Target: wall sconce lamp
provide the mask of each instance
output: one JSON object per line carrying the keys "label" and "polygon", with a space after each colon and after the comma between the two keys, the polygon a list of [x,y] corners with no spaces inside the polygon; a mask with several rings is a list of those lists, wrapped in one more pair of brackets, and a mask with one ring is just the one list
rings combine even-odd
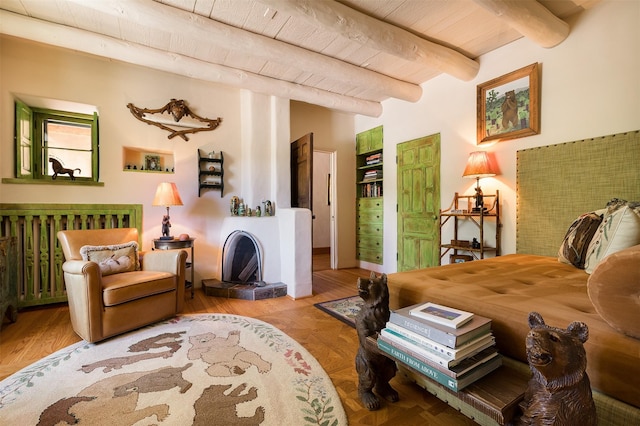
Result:
{"label": "wall sconce lamp", "polygon": [[174,238],[170,234],[170,227],[171,227],[169,211],[169,206],[182,206],[183,204],[175,183],[171,182],[163,182],[158,185],[152,204],[154,206],[165,206],[167,210],[166,215],[163,216],[162,223],[162,233],[161,240],[171,240]]}
{"label": "wall sconce lamp", "polygon": [[476,198],[475,206],[472,211],[475,212],[479,212],[484,209],[483,202],[483,195],[479,183],[480,178],[496,176],[497,172],[497,169],[485,151],[478,151],[470,153],[470,154],[462,176],[468,178],[475,178],[477,182],[475,190],[476,192],[475,200]]}

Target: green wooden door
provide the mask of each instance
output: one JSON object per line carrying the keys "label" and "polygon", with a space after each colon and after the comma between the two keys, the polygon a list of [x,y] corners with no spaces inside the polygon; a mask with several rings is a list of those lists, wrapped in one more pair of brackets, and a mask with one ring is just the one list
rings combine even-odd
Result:
{"label": "green wooden door", "polygon": [[403,143],[397,145],[398,201],[398,271],[404,271],[418,269],[438,265],[439,257],[439,225],[438,218],[440,207],[440,135],[436,134]]}

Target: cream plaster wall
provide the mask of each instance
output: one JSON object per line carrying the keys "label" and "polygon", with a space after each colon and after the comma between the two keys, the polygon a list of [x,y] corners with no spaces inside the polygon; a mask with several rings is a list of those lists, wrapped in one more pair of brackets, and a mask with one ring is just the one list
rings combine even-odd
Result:
{"label": "cream plaster wall", "polygon": [[[416,138],[437,133],[441,133],[441,205],[446,208],[451,202],[454,192],[472,195],[475,182],[461,177],[469,153],[476,150],[486,150],[494,153],[501,172],[499,176],[480,180],[483,190],[488,193],[500,190],[502,201],[503,236],[502,240],[503,254],[514,253],[516,249],[516,150],[640,129],[640,1],[612,1],[601,3],[570,20],[571,33],[563,43],[552,49],[544,49],[523,38],[480,58],[480,71],[476,79],[467,83],[444,75],[423,84],[423,97],[417,103],[389,100],[383,103],[383,115],[377,119],[356,115],[356,133],[384,124],[384,156],[385,231],[384,272],[396,271],[397,234],[396,229],[396,168],[394,158],[397,144]],[[476,85],[535,62],[541,63],[541,134],[481,147],[476,146]]]}
{"label": "cream plaster wall", "polygon": [[[152,239],[161,235],[160,221],[165,209],[151,206],[156,187],[161,181],[174,181],[177,185],[185,206],[171,208],[172,235],[187,233],[196,238],[196,285],[201,279],[219,277],[217,260],[221,247],[219,230],[223,219],[229,215],[229,198],[237,194],[253,207],[265,199],[274,200],[277,208],[289,207],[289,101],[279,99],[80,53],[4,36],[0,38],[0,177],[14,178],[13,141],[14,98],[27,95],[94,105],[98,108],[100,120],[100,181],[105,183],[103,187],[45,185],[21,185],[0,183],[0,203],[134,203],[143,205],[143,249],[148,250],[152,247]],[[224,122],[214,131],[192,134],[187,142],[180,138],[168,139],[167,132],[136,120],[125,105],[130,102],[140,107],[162,107],[172,98],[185,99],[195,113],[209,118],[222,117]],[[172,151],[175,156],[175,174],[142,173],[123,171],[122,151],[124,146],[155,150]],[[208,152],[212,150],[225,152],[225,193],[222,199],[219,191],[206,191],[198,198],[197,148]]]}

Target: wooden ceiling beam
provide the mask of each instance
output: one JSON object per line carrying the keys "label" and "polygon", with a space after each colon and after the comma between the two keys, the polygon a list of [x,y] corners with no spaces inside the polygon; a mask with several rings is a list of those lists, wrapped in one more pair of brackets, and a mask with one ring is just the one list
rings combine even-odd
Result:
{"label": "wooden ceiling beam", "polygon": [[465,81],[472,80],[477,75],[479,68],[479,63],[452,49],[417,36],[410,32],[350,8],[333,0],[314,1],[302,0],[257,0],[273,9],[292,16],[303,18],[310,24],[328,31],[338,33],[347,38],[356,41],[364,46],[370,47],[407,60],[420,63]]}
{"label": "wooden ceiling beam", "polygon": [[201,80],[228,85],[278,97],[300,101],[346,112],[378,117],[382,114],[382,105],[378,102],[363,100],[284,81],[258,75],[241,70],[210,63],[173,53],[119,40],[87,31],[36,19],[0,9],[0,32],[12,36],[104,57]]}
{"label": "wooden ceiling beam", "polygon": [[567,38],[570,30],[570,28],[568,24],[556,16],[546,8],[535,0],[473,0],[479,5],[505,21],[514,29],[530,40],[543,47],[550,48],[559,44]]}
{"label": "wooden ceiling beam", "polygon": [[250,57],[281,64],[302,71],[309,71],[328,79],[357,87],[363,87],[381,97],[391,97],[412,102],[418,101],[422,95],[422,89],[419,85],[403,81],[327,56],[264,36],[247,31],[180,9],[149,0],[118,0],[102,1],[70,0],[84,7],[164,32],[170,31],[172,36],[192,39],[205,45],[214,46]]}

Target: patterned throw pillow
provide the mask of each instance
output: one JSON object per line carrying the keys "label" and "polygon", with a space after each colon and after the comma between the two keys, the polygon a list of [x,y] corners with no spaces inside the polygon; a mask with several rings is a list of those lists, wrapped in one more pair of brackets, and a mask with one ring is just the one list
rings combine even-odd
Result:
{"label": "patterned throw pillow", "polygon": [[117,245],[101,246],[90,246],[88,245],[81,247],[80,252],[83,260],[96,262],[99,265],[102,275],[105,276],[117,273],[133,271],[139,269],[138,252],[138,245],[136,241]]}
{"label": "patterned throw pillow", "polygon": [[620,250],[640,244],[640,202],[629,202],[617,199],[613,199],[608,203],[606,212],[601,223],[591,241],[587,250],[587,256],[585,265],[585,269],[587,273],[591,274],[600,261],[601,261],[607,256]]}
{"label": "patterned throw pillow", "polygon": [[578,268],[583,269],[585,268],[586,255],[589,244],[602,221],[604,210],[595,212],[585,213],[576,219],[569,228],[560,247],[558,254],[558,260],[563,263],[571,264]]}

